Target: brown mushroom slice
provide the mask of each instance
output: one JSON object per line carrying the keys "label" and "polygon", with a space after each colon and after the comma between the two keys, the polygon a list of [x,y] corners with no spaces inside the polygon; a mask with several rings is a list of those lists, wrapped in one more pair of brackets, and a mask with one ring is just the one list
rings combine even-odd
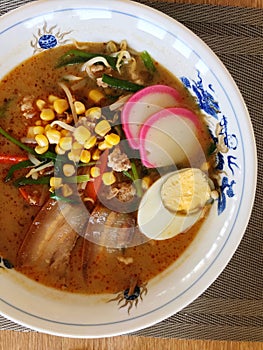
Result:
{"label": "brown mushroom slice", "polygon": [[88,217],[83,208],[77,205],[66,203],[61,204],[53,200],[49,200],[39,212],[26,235],[18,252],[17,259],[17,263],[18,267],[35,268],[39,271],[54,272],[61,277],[65,275],[69,262],[71,252],[75,245],[77,239],[87,221]]}

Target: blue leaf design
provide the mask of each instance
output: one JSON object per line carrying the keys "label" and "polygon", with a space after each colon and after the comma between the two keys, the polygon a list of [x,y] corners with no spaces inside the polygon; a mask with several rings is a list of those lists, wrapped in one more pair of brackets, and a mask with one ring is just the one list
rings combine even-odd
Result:
{"label": "blue leaf design", "polygon": [[[192,84],[189,79],[185,77],[181,77],[181,80],[185,87],[192,90],[194,94],[197,98],[198,106],[208,114],[217,119],[218,119],[218,114],[220,111],[218,102],[214,99],[213,95],[207,90],[204,88],[202,79],[200,73],[200,71],[197,71],[199,79],[196,81],[192,80]],[[211,84],[209,84],[208,89],[214,92],[214,90]]]}
{"label": "blue leaf design", "polygon": [[[226,205],[226,195],[231,198],[235,196],[235,194],[233,190],[233,187],[236,182],[233,179],[229,184],[229,180],[225,175],[222,180],[222,184],[220,187],[220,193],[218,201],[218,212],[219,216],[225,209]],[[226,194],[223,192],[226,190]]]}
{"label": "blue leaf design", "polygon": [[238,159],[234,156],[229,155],[227,158],[228,162],[228,166],[231,171],[232,175],[234,175],[234,171],[233,166],[237,167],[235,168],[239,168],[239,167],[236,162],[232,161]]}
{"label": "blue leaf design", "polygon": [[187,88],[191,88],[191,84],[189,79],[185,77],[182,77],[181,80],[185,87]]}
{"label": "blue leaf design", "polygon": [[222,153],[218,152],[217,155],[217,162],[216,169],[221,170],[225,169],[224,168],[225,160],[224,162],[224,157]]}
{"label": "blue leaf design", "polygon": [[[235,174],[235,168],[239,168],[236,156],[228,154],[229,150],[236,150],[238,146],[238,140],[235,134],[231,134],[228,129],[228,118],[224,115],[220,116],[220,109],[219,104],[215,99],[213,95],[215,91],[211,83],[206,86],[204,86],[200,71],[197,70],[197,74],[198,78],[195,80],[191,80],[186,77],[181,77],[181,80],[185,87],[190,90],[193,96],[195,96],[200,109],[206,112],[206,114],[218,120],[217,125],[212,128],[209,126],[208,130],[215,145],[216,160],[215,168],[221,172],[226,174],[229,168],[233,177]],[[219,215],[225,210],[226,206],[227,198],[231,198],[235,196],[233,187],[236,182],[234,180],[230,181],[228,177],[224,176],[221,181],[223,181],[219,187],[220,191],[218,201],[218,213]]]}

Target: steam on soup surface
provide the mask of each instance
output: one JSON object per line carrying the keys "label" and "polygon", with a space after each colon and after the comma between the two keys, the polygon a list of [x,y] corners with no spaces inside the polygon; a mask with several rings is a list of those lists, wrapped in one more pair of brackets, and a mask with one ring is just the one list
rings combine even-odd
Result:
{"label": "steam on soup surface", "polygon": [[[203,208],[201,218],[189,229],[172,238],[163,240],[153,239],[141,232],[137,222],[137,215],[140,202],[152,184],[162,176],[177,169],[206,168],[210,177],[213,171],[213,158],[206,156],[204,165],[204,157],[211,146],[211,140],[202,116],[193,99],[179,81],[161,65],[153,60],[147,52],[138,53],[128,47],[125,41],[121,43],[84,43],[81,50],[73,46],[64,46],[45,51],[36,55],[22,63],[1,80],[0,87],[1,164],[0,221],[1,228],[0,243],[0,255],[12,263],[15,269],[35,280],[50,286],[74,292],[95,293],[115,293],[134,285],[141,285],[163,271],[179,257],[194,239],[209,209],[209,203]],[[167,127],[166,118],[168,107],[173,109],[168,116],[172,121],[171,128],[175,119],[181,129],[186,125],[200,145],[199,151],[193,150],[193,157],[181,150],[174,154],[173,148],[166,151],[168,161],[162,164],[156,148],[166,146],[166,131],[163,138],[153,140],[155,149],[151,149],[151,134],[154,124],[145,137],[140,134],[141,125],[154,115],[165,110],[165,116],[156,118],[159,130]],[[136,101],[137,96],[141,96],[136,103],[142,103],[142,108],[135,109],[136,129],[137,134],[130,133],[129,126],[121,124],[129,115],[121,115],[130,101]],[[133,146],[131,138],[138,139],[139,148]],[[157,105],[151,113],[147,112],[152,105]],[[178,163],[175,159],[179,153],[182,157]],[[150,93],[146,92],[149,86],[154,87]],[[151,159],[141,157],[151,153]]]}

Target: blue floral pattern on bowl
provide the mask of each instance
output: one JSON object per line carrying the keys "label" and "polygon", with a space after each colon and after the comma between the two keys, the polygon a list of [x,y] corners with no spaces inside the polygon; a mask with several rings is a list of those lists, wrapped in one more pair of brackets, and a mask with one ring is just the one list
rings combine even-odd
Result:
{"label": "blue floral pattern on bowl", "polygon": [[234,153],[238,146],[238,140],[235,134],[232,134],[228,127],[228,118],[221,112],[219,104],[214,96],[215,92],[212,85],[204,86],[203,80],[199,71],[197,71],[197,80],[191,80],[186,77],[181,77],[182,82],[192,95],[196,97],[197,102],[201,110],[206,114],[207,118],[209,131],[215,144],[216,160],[216,169],[219,170],[220,177],[219,181],[219,193],[217,209],[219,216],[226,208],[227,202],[227,198],[231,198],[235,196],[234,186],[236,183],[234,179],[235,174],[235,170],[239,168],[237,158]]}

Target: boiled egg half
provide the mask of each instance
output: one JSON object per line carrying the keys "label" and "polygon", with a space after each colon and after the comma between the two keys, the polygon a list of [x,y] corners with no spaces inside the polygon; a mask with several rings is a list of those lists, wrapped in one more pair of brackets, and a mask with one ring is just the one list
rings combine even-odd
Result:
{"label": "boiled egg half", "polygon": [[187,230],[197,222],[203,216],[205,206],[209,203],[215,195],[212,181],[209,178],[204,172],[196,168],[187,168],[166,174],[156,181],[145,193],[140,203],[138,210],[138,225],[141,232],[150,239],[162,240],[171,238]]}

